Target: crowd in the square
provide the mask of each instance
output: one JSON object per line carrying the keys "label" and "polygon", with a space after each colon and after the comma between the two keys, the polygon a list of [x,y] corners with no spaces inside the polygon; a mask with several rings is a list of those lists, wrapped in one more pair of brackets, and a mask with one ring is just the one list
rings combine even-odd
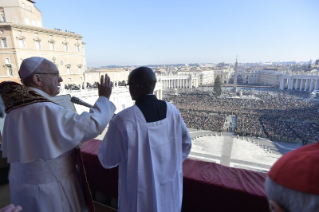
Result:
{"label": "crowd in the square", "polygon": [[180,110],[181,113],[184,120],[184,121],[189,128],[201,129],[215,131],[219,131],[219,132],[223,130],[223,126],[225,121],[226,115],[222,114],[212,114],[205,112],[198,112],[194,111]]}
{"label": "crowd in the square", "polygon": [[[179,90],[178,95],[170,95],[169,93],[165,96],[165,100],[174,103],[177,108],[181,111],[185,122],[189,128],[202,129],[216,131],[222,131],[227,130],[223,128],[226,115],[237,115],[237,127],[236,132],[240,135],[266,137],[276,140],[293,141],[302,140],[311,141],[315,141],[319,140],[319,104],[308,100],[298,100],[293,96],[285,93],[255,92],[253,96],[257,98],[217,98],[213,96],[211,91],[189,90]],[[243,94],[247,95],[251,94],[251,91],[243,91]],[[229,91],[222,91],[226,93]]]}

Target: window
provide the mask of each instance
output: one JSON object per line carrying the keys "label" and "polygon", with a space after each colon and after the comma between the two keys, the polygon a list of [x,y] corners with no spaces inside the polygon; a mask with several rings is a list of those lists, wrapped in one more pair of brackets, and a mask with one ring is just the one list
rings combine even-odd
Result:
{"label": "window", "polygon": [[0,9],[0,15],[3,20],[3,22],[6,22],[5,13],[4,14],[4,9],[2,6]]}
{"label": "window", "polygon": [[32,11],[32,7],[30,6],[29,5],[29,10]]}
{"label": "window", "polygon": [[78,44],[76,47],[77,52],[80,52],[80,49]]}
{"label": "window", "polygon": [[80,81],[82,81],[82,77],[80,77]]}
{"label": "window", "polygon": [[23,39],[19,39],[19,47],[21,48],[25,48],[24,40]]}
{"label": "window", "polygon": [[51,35],[49,35],[49,38],[52,39],[54,37]]}
{"label": "window", "polygon": [[66,44],[64,44],[64,51],[68,51],[68,45]]}
{"label": "window", "polygon": [[80,66],[78,70],[81,75],[82,71],[82,70]]}
{"label": "window", "polygon": [[22,34],[22,32],[20,31],[18,31],[18,34]]}
{"label": "window", "polygon": [[10,65],[8,68],[8,72],[9,76],[13,76],[12,71],[12,69]]}
{"label": "window", "polygon": [[22,8],[25,8],[25,4],[23,2],[22,4]]}
{"label": "window", "polygon": [[29,24],[29,19],[27,18],[25,18],[25,22],[28,26]]}
{"label": "window", "polygon": [[5,58],[5,63],[8,64],[12,64],[10,62],[10,58]]}
{"label": "window", "polygon": [[71,82],[71,78],[68,78],[68,81]]}
{"label": "window", "polygon": [[1,32],[0,30],[1,34],[4,34],[4,30],[1,30]]}
{"label": "window", "polygon": [[38,33],[33,34],[35,35],[36,38],[38,35]]}
{"label": "window", "polygon": [[54,50],[54,43],[51,42],[50,45],[50,50]]}
{"label": "window", "polygon": [[1,42],[3,48],[6,48],[7,47],[7,43],[6,39],[2,39]]}
{"label": "window", "polygon": [[35,27],[36,25],[36,21],[34,20],[32,20],[32,23]]}
{"label": "window", "polygon": [[41,49],[41,46],[40,41],[36,41],[35,43],[36,45],[36,49]]}
{"label": "window", "polygon": [[70,67],[67,67],[67,73],[70,73]]}

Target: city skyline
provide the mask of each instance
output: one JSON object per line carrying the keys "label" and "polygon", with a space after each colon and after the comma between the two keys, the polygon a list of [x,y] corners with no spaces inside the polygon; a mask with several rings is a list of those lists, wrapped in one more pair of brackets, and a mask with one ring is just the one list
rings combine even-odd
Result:
{"label": "city skyline", "polygon": [[263,2],[230,0],[219,2],[212,2],[204,0],[195,2],[189,1],[173,1],[149,2],[144,0],[132,1],[95,1],[94,4],[86,1],[56,1],[52,4],[38,0],[35,5],[43,14],[43,24],[45,28],[57,28],[74,32],[83,36],[83,40],[86,44],[86,56],[88,67],[94,67],[112,65],[176,64],[195,63],[217,63],[221,62],[234,63],[238,54],[240,63],[273,61],[304,61],[315,60],[319,58],[319,50],[316,45],[319,29],[316,25],[319,19],[319,15],[315,12],[319,2],[315,0],[280,2],[272,0]]}

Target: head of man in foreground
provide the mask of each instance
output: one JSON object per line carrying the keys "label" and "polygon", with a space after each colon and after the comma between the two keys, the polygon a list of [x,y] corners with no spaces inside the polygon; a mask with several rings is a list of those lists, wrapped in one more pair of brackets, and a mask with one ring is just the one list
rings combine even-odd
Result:
{"label": "head of man in foreground", "polygon": [[306,212],[319,211],[319,142],[305,146],[304,146],[285,154],[271,168],[265,183],[265,187],[269,203],[270,209],[273,212],[299,212],[301,211]]}
{"label": "head of man in foreground", "polygon": [[129,91],[132,98],[132,100],[136,100],[139,97],[144,96],[149,94],[153,94],[154,89],[156,84],[156,77],[154,73],[151,68],[145,67],[140,67],[136,69],[135,69],[129,74],[128,79]]}
{"label": "head of man in foreground", "polygon": [[55,64],[48,60],[44,58],[40,57],[29,57],[31,58],[24,59],[20,67],[19,74],[22,82],[25,86],[29,87],[33,87],[41,90],[45,92],[51,96],[56,96],[60,91],[60,82],[63,81]]}

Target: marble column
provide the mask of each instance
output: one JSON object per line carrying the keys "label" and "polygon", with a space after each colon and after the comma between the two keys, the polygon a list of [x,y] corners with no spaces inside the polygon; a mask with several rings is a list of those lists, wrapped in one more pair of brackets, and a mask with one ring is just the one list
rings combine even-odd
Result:
{"label": "marble column", "polygon": [[300,82],[300,89],[299,89],[301,92],[304,86],[304,79],[301,79]]}
{"label": "marble column", "polygon": [[285,79],[283,77],[280,82],[280,89],[283,90],[284,90],[284,85]]}
{"label": "marble column", "polygon": [[310,85],[309,90],[310,92],[314,90],[314,80],[312,79],[310,79]]}
{"label": "marble column", "polygon": [[309,79],[306,79],[304,91],[307,91],[308,89],[309,83]]}

